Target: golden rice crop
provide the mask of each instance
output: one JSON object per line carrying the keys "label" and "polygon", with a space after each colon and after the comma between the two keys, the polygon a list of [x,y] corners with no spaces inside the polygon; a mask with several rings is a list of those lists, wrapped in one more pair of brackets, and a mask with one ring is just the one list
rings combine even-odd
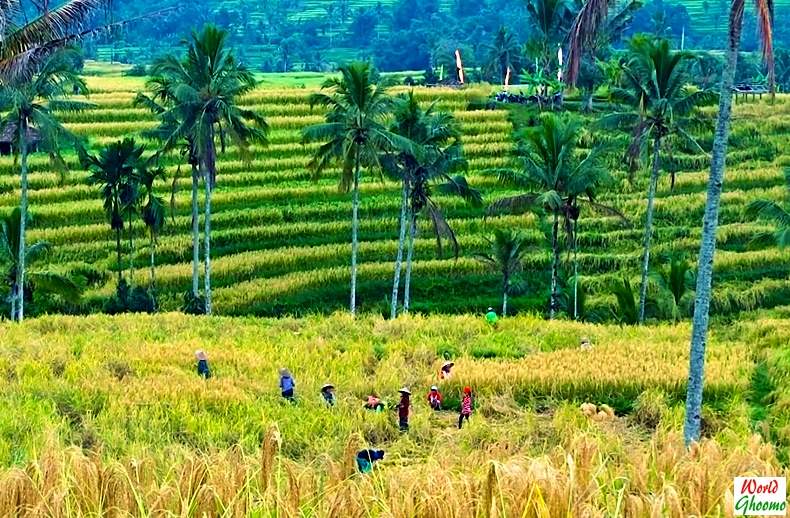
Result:
{"label": "golden rice crop", "polygon": [[[659,390],[668,395],[683,388],[689,326],[685,324],[635,328],[554,322],[526,316],[503,319],[494,331],[478,316],[406,317],[393,322],[370,316],[271,320],[189,317],[176,314],[46,318],[0,325],[0,407],[13,408],[0,431],[0,515],[86,516],[100,514],[131,515],[239,516],[280,513],[292,516],[582,516],[728,516],[732,478],[741,475],[786,475],[770,445],[751,435],[747,406],[732,395],[746,390],[753,362],[748,342],[767,333],[779,344],[790,337],[786,321],[765,319],[738,325],[737,333],[715,330],[709,345],[708,398],[716,398],[730,413],[702,443],[686,451],[678,434],[683,410],[670,398],[659,414],[656,429],[645,429],[620,414],[601,421],[586,418],[578,408],[581,401],[601,405],[617,391]],[[441,385],[448,399],[456,398],[463,384],[474,386],[477,407],[470,423],[459,431],[452,425],[454,414],[435,414],[422,402],[421,391],[435,380],[442,352],[452,347],[457,364],[453,379]],[[405,382],[415,393],[411,432],[399,435],[392,414],[368,414],[360,408],[362,398],[373,389],[388,399]],[[366,446],[384,446],[386,458],[368,477],[354,474],[353,453]],[[278,401],[276,369],[287,364],[297,379],[298,405]],[[193,373],[192,354],[197,347],[207,350],[216,376],[204,382]],[[521,349],[521,359],[476,359],[475,350],[492,345]],[[338,387],[339,405],[327,410],[318,399],[318,388],[328,379]],[[551,413],[536,414],[530,406],[531,397],[553,400]],[[593,350],[578,350],[579,336],[590,337]]]}

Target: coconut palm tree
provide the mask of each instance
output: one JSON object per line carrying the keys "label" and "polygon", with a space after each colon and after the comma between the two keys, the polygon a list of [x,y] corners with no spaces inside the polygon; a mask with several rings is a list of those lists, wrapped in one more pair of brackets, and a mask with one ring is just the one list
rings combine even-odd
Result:
{"label": "coconut palm tree", "polygon": [[[199,198],[199,187],[201,176],[198,159],[193,136],[188,133],[182,136],[180,143],[175,133],[179,130],[180,122],[173,117],[179,114],[170,109],[175,105],[174,82],[164,76],[154,76],[145,84],[151,94],[138,93],[133,103],[136,106],[146,107],[160,119],[160,126],[146,133],[150,137],[180,149],[181,155],[186,157],[191,169],[191,220],[192,242],[192,286],[191,293],[187,294],[185,307],[200,313],[205,313],[205,302],[200,295],[199,277],[200,255]],[[171,194],[171,213],[175,205],[175,182],[180,171],[180,166],[173,183],[174,187]],[[160,152],[170,151],[170,149],[161,148]]]}
{"label": "coconut palm tree", "polygon": [[[404,297],[404,311],[408,312],[410,300],[410,282],[418,216],[423,215],[430,219],[437,242],[438,254],[442,253],[442,238],[446,237],[451,243],[456,256],[458,252],[457,241],[438,204],[432,197],[432,185],[438,182],[437,189],[443,193],[461,196],[474,204],[480,205],[483,201],[480,193],[470,187],[463,176],[452,174],[466,169],[466,161],[462,158],[459,127],[451,114],[436,110],[435,103],[423,109],[411,91],[395,99],[393,111],[394,119],[390,131],[411,141],[415,149],[384,153],[380,160],[384,172],[390,177],[402,183],[399,240],[396,256],[391,306],[391,319],[396,317],[403,250],[408,242]],[[407,226],[409,230],[407,242],[406,237]]]}
{"label": "coconut palm tree", "polygon": [[[790,205],[783,206],[776,202],[771,200],[758,200],[753,202],[749,205],[747,213],[751,216],[771,221],[776,225],[776,229],[770,236],[757,236],[756,240],[765,242],[769,237],[780,248],[784,248],[790,246]],[[784,173],[788,199],[790,199],[790,168],[785,168]]]}
{"label": "coconut palm tree", "polygon": [[[0,263],[4,266],[2,274],[3,283],[10,290],[10,316],[12,320],[19,318],[17,301],[19,297],[24,297],[27,301],[31,301],[35,292],[39,291],[62,296],[70,300],[77,300],[81,296],[82,290],[81,285],[71,278],[51,271],[47,269],[36,268],[36,263],[45,258],[51,247],[48,242],[41,241],[25,246],[25,263],[29,270],[25,278],[23,287],[17,284],[18,277],[17,272],[20,267],[18,252],[22,234],[20,222],[22,217],[20,208],[14,208],[12,213],[0,219]],[[28,224],[32,219],[28,213]]]}
{"label": "coconut palm tree", "polygon": [[629,44],[629,60],[624,70],[625,87],[613,90],[613,98],[629,110],[610,114],[602,119],[602,125],[618,127],[630,133],[632,138],[627,154],[630,163],[635,164],[651,143],[652,166],[648,189],[639,304],[639,323],[644,322],[648,282],[655,199],[658,180],[661,169],[661,146],[670,135],[684,141],[693,148],[704,153],[700,146],[687,130],[701,119],[698,108],[715,101],[715,94],[708,91],[691,89],[687,85],[692,81],[689,72],[693,53],[672,51],[668,40],[654,40],[644,36],[633,37]]}
{"label": "coconut palm tree", "polygon": [[581,131],[578,122],[572,119],[565,119],[549,113],[543,115],[538,126],[524,129],[519,136],[519,153],[523,160],[523,168],[519,170],[494,170],[502,184],[522,190],[520,194],[499,199],[489,206],[487,214],[520,213],[536,210],[541,210],[552,218],[551,242],[552,258],[551,281],[550,318],[554,318],[560,304],[558,285],[560,257],[560,222],[571,245],[575,250],[577,221],[580,213],[579,203],[584,203],[597,210],[601,210],[623,217],[615,210],[595,202],[595,191],[608,180],[608,174],[599,164],[597,149],[589,153],[583,159],[579,159],[576,152]]}
{"label": "coconut palm tree", "polygon": [[487,239],[490,245],[490,252],[476,255],[477,259],[499,272],[502,276],[502,316],[507,315],[508,296],[515,291],[519,290],[521,283],[514,277],[521,271],[523,259],[529,249],[528,239],[524,233],[519,231],[496,229],[494,233],[493,240]]}
{"label": "coconut palm tree", "polygon": [[384,85],[377,84],[373,70],[369,64],[357,62],[340,67],[340,77],[327,79],[322,86],[322,91],[310,96],[310,107],[320,106],[327,109],[325,122],[307,127],[302,131],[303,142],[322,142],[309,164],[315,179],[319,178],[327,167],[338,162],[342,167],[339,185],[340,191],[352,193],[352,234],[350,302],[349,307],[352,314],[356,313],[356,282],[357,276],[359,185],[362,166],[381,172],[380,157],[383,151],[399,149],[407,150],[411,148],[411,142],[387,129],[385,120],[393,107],[393,100],[386,92]]}
{"label": "coconut palm tree", "polygon": [[[76,89],[80,93],[87,93],[84,82],[74,72],[71,59],[76,52],[71,49],[63,49],[55,53],[45,56],[32,76],[15,75],[0,84],[0,111],[5,112],[0,121],[0,133],[13,133],[14,153],[19,158],[21,195],[20,200],[20,244],[16,286],[23,286],[25,273],[26,227],[28,204],[28,154],[37,149],[48,152],[54,165],[59,168],[66,168],[60,153],[60,146],[68,142],[73,142],[74,138],[58,121],[54,111],[74,111],[86,108],[89,104],[66,99],[67,95]],[[18,320],[24,319],[24,301],[20,292],[16,300]],[[31,150],[31,144],[35,140],[35,147]]]}
{"label": "coconut palm tree", "polygon": [[236,60],[232,52],[227,46],[228,32],[207,24],[201,32],[193,32],[188,47],[186,57],[182,62],[173,56],[167,56],[155,64],[154,74],[168,79],[172,84],[173,103],[164,118],[178,122],[178,126],[164,144],[164,149],[170,149],[186,138],[191,138],[204,181],[205,193],[204,218],[204,290],[206,315],[212,313],[211,290],[211,201],[217,178],[216,159],[218,142],[221,153],[225,151],[228,141],[237,147],[243,159],[248,160],[250,144],[268,145],[268,126],[264,117],[252,110],[242,108],[237,104],[241,96],[253,90],[257,83],[253,74]]}
{"label": "coconut palm tree", "polygon": [[85,150],[80,148],[80,160],[83,168],[90,172],[89,183],[100,186],[104,209],[111,227],[116,237],[117,269],[119,287],[122,281],[121,235],[124,228],[124,214],[131,203],[136,202],[136,197],[138,178],[138,170],[140,166],[144,150],[143,146],[137,145],[133,139],[126,139],[109,144],[100,150],[98,155],[90,155]]}
{"label": "coconut palm tree", "polygon": [[504,85],[508,69],[514,71],[518,69],[522,49],[514,34],[509,31],[503,25],[497,32],[493,42],[488,48],[488,56],[485,68],[488,75]]}
{"label": "coconut palm tree", "polygon": [[[718,115],[713,144],[711,166],[698,262],[696,291],[690,350],[689,379],[687,390],[684,438],[687,445],[700,438],[705,356],[709,319],[713,266],[716,244],[716,235],[721,194],[724,182],[725,160],[729,135],[732,103],[732,91],[737,63],[746,0],[732,0],[730,12],[727,57],[723,73]],[[772,34],[773,0],[755,0],[763,57],[769,69],[769,77],[773,79],[773,41]]]}
{"label": "coconut palm tree", "polygon": [[154,183],[159,179],[164,179],[165,173],[162,168],[146,165],[140,168],[139,175],[139,183],[142,190],[140,199],[144,204],[140,211],[144,222],[149,232],[150,269],[149,293],[155,301],[155,250],[158,236],[165,223],[165,212],[164,203],[162,197],[155,194],[154,187]]}
{"label": "coconut palm tree", "polygon": [[572,3],[568,0],[526,0],[526,10],[532,26],[535,30],[534,34],[526,44],[527,54],[535,56],[538,61],[537,69],[551,76],[556,70],[551,70],[551,66],[554,62],[558,47],[566,37],[567,31],[572,20]]}

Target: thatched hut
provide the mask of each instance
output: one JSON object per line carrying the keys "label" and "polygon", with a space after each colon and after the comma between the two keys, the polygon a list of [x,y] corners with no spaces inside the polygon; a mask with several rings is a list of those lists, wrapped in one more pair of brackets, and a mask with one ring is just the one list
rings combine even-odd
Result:
{"label": "thatched hut", "polygon": [[[10,123],[5,126],[0,134],[0,155],[5,156],[11,155],[13,153],[18,136],[17,124],[13,123]],[[27,127],[27,147],[29,153],[35,153],[41,140],[40,133],[35,128]]]}

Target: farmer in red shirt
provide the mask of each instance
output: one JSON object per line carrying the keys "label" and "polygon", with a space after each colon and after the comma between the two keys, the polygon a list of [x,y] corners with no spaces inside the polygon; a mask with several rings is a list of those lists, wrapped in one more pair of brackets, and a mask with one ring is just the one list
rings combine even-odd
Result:
{"label": "farmer in red shirt", "polygon": [[471,389],[468,385],[464,387],[463,395],[461,401],[460,416],[459,414],[458,428],[461,430],[464,419],[468,421],[473,409],[473,402]]}
{"label": "farmer in red shirt", "polygon": [[434,410],[440,410],[443,402],[443,398],[437,386],[433,385],[427,395],[427,399],[430,407]]}

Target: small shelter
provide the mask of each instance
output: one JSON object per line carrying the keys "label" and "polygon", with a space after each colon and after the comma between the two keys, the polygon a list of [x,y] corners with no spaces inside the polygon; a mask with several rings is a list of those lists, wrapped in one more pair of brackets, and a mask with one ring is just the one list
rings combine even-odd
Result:
{"label": "small shelter", "polygon": [[[18,135],[17,125],[14,123],[10,123],[5,126],[0,134],[0,156],[6,156],[11,155],[14,151]],[[38,149],[41,139],[39,131],[34,128],[27,127],[27,145],[29,153],[35,153]]]}

